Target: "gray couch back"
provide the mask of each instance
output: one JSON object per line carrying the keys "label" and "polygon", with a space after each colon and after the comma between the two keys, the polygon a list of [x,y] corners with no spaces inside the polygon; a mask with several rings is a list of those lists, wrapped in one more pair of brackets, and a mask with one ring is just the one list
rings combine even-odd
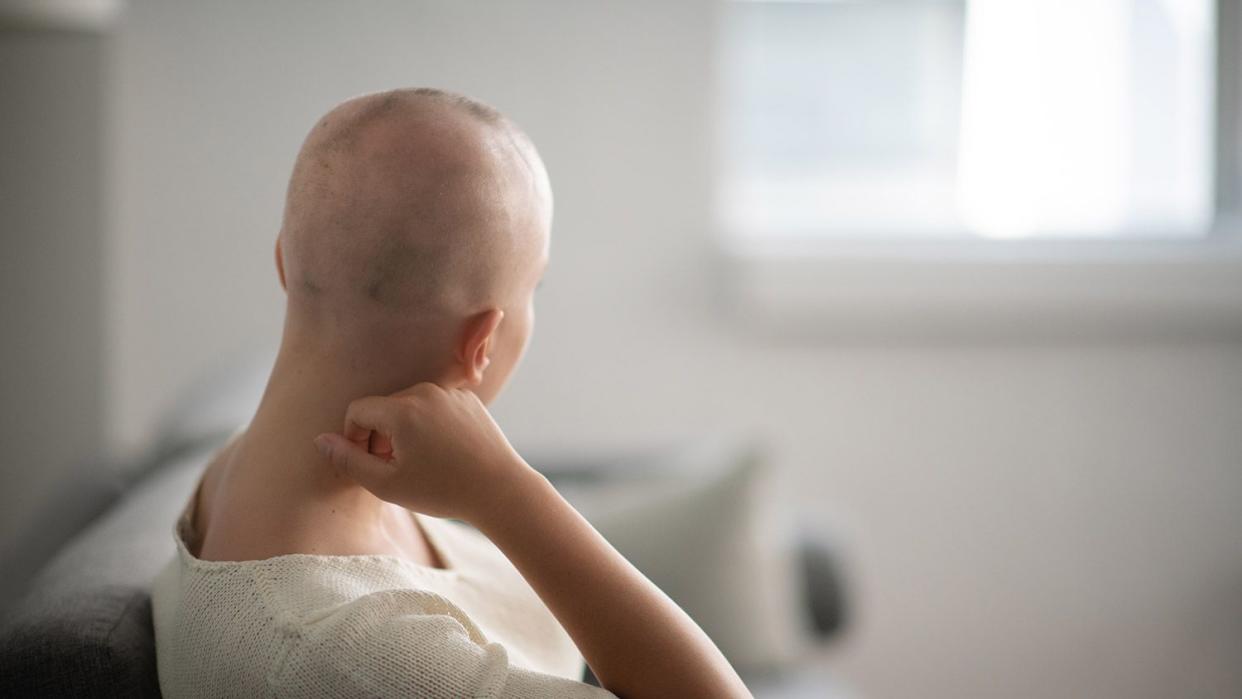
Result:
{"label": "gray couch back", "polygon": [[14,608],[0,630],[0,696],[83,697],[159,697],[149,594],[151,581],[174,552],[172,525],[190,494],[211,453],[223,440],[211,439],[182,454],[142,480],[100,518],[72,539],[35,579],[26,598]]}

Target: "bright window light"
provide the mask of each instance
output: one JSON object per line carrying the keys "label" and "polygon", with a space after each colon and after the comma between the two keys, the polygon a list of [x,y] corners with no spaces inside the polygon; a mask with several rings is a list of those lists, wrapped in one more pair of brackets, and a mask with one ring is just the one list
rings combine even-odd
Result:
{"label": "bright window light", "polygon": [[717,205],[722,224],[732,235],[891,238],[932,237],[1047,238],[1189,238],[1205,235],[1213,219],[1215,9],[1213,0],[874,0],[863,2],[729,2],[722,33],[722,162]]}

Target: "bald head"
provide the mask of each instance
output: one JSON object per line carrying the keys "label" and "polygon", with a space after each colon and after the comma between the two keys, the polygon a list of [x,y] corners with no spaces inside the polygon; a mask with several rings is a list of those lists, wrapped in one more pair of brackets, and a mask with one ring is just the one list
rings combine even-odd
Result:
{"label": "bald head", "polygon": [[505,308],[540,269],[546,257],[552,202],[546,172],[532,144],[516,126],[490,107],[453,93],[427,89],[403,89],[357,97],[334,108],[312,128],[298,156],[290,181],[280,240],[290,314],[336,324],[418,322],[458,316],[489,306]]}

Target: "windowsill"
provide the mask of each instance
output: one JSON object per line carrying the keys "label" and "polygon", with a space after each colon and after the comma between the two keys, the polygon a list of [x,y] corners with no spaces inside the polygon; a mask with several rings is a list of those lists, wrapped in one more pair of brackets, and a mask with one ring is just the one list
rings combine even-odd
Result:
{"label": "windowsill", "polygon": [[1196,241],[906,241],[902,242],[731,240],[724,245],[736,313],[746,325],[773,335],[797,338],[1001,339],[1242,337],[1242,240],[1236,235],[1219,235]]}

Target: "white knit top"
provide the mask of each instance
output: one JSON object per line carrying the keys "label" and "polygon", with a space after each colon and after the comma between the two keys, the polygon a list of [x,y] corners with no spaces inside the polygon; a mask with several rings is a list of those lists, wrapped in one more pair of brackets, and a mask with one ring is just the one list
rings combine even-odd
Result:
{"label": "white knit top", "polygon": [[616,698],[611,692],[579,681],[585,664],[571,639],[516,569],[485,536],[462,524],[412,512],[447,568],[428,567],[396,556],[291,554],[250,561],[220,562],[197,559],[189,550],[198,550],[198,537],[192,526],[193,496],[172,529],[177,552],[153,582],[152,605],[160,689],[165,697],[271,696],[292,697],[505,697]]}

